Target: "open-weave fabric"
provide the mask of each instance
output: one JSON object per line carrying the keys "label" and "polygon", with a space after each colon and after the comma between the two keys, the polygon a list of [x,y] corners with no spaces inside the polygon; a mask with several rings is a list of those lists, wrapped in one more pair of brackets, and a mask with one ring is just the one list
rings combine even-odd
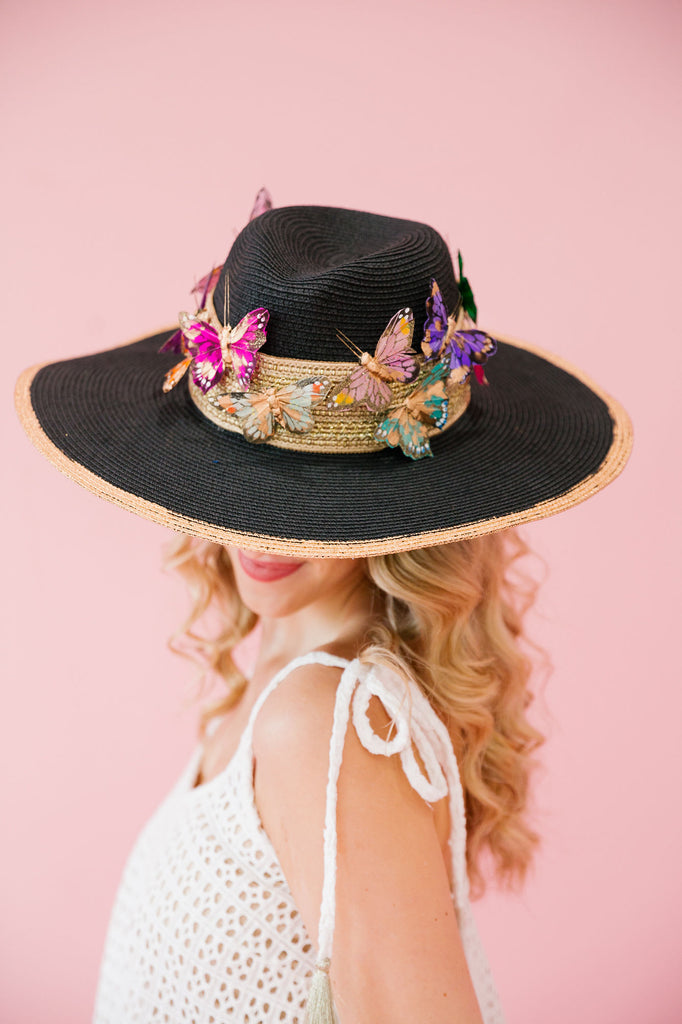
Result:
{"label": "open-weave fabric", "polygon": [[[378,755],[399,754],[408,779],[424,799],[432,801],[449,794],[454,902],[467,961],[485,1024],[502,1024],[503,1018],[489,968],[469,908],[465,858],[465,821],[461,783],[447,731],[417,686],[403,682],[390,673],[318,652],[291,661],[267,686],[254,707],[234,758],[223,772],[210,781],[193,789],[202,752],[199,747],[181,778],[141,833],[128,861],[114,907],[104,953],[94,1017],[95,1024],[220,1024],[228,1020],[246,1024],[301,1024],[316,960],[332,954],[335,906],[336,842],[336,789],[346,731],[350,719],[366,749]],[[317,951],[305,928],[274,850],[260,822],[254,800],[252,737],[254,719],[266,698],[295,668],[314,662],[344,669],[337,693],[331,740],[325,835],[325,871]],[[371,696],[379,697],[396,726],[389,742],[374,734],[366,714]],[[418,751],[427,775],[419,769],[414,751]]]}

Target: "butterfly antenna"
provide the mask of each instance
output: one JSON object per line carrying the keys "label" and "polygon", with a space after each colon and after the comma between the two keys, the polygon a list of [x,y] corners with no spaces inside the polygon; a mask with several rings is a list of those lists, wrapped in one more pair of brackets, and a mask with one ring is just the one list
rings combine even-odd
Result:
{"label": "butterfly antenna", "polygon": [[362,356],[362,350],[353,342],[341,331],[337,330],[337,338],[359,358]]}
{"label": "butterfly antenna", "polygon": [[229,273],[230,272],[226,271],[226,281],[224,293],[224,313],[223,322],[226,327],[229,322]]}

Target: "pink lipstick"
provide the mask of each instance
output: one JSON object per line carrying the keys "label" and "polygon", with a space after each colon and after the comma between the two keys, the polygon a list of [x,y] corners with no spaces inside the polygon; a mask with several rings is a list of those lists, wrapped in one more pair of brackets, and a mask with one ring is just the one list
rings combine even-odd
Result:
{"label": "pink lipstick", "polygon": [[239,562],[244,572],[252,579],[263,582],[272,582],[285,578],[300,569],[304,562],[268,560],[267,558],[253,558],[247,555],[240,549],[238,555]]}

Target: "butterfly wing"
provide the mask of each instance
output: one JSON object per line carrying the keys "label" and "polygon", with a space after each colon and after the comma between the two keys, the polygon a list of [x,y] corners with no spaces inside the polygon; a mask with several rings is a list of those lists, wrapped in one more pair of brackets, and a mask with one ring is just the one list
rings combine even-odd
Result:
{"label": "butterfly wing", "polygon": [[201,325],[201,329],[187,342],[188,348],[194,357],[192,368],[192,378],[195,384],[205,393],[212,387],[222,375],[224,370],[221,345],[216,331],[208,325]]}
{"label": "butterfly wing", "polygon": [[428,433],[429,426],[443,427],[447,421],[448,411],[448,398],[445,381],[449,370],[449,360],[444,358],[430,368],[424,376],[420,385],[416,388],[394,409],[390,410],[388,416],[379,424],[374,437],[392,447],[399,446],[405,454],[414,459],[418,459],[432,455]]}
{"label": "butterfly wing", "polygon": [[159,353],[171,352],[177,354],[185,353],[185,346],[182,331],[178,329],[174,332],[171,335],[163,345],[158,349]]}
{"label": "butterfly wing", "polygon": [[254,352],[261,348],[267,339],[265,334],[269,318],[268,309],[258,308],[247,313],[231,331],[230,340],[231,345],[239,344],[243,348]]}
{"label": "butterfly wing", "polygon": [[245,438],[249,441],[255,443],[262,443],[271,437],[275,429],[275,418],[266,393],[252,392],[248,394],[234,393],[222,396],[218,400],[219,404],[229,413],[236,417]]}
{"label": "butterfly wing", "polygon": [[451,369],[461,366],[471,369],[473,363],[482,366],[497,350],[497,343],[495,339],[480,330],[459,330],[454,333],[448,345],[448,354],[450,358]]}
{"label": "butterfly wing", "polygon": [[426,374],[420,385],[409,397],[408,406],[410,413],[421,421],[439,428],[445,425],[448,415],[448,399],[445,380],[449,372],[449,363],[448,359],[442,359]]}
{"label": "butterfly wing", "polygon": [[219,342],[217,332],[208,324],[206,311],[200,310],[195,314],[184,312],[179,313],[180,330],[183,341],[183,351],[195,353],[200,344],[207,342]]}
{"label": "butterfly wing", "polygon": [[309,432],[316,425],[311,410],[326,397],[331,382],[327,379],[320,377],[313,377],[304,379],[278,390],[276,396],[279,403],[281,414],[280,422],[289,430],[299,433]]}
{"label": "butterfly wing", "polygon": [[426,303],[425,333],[421,345],[422,350],[427,360],[437,356],[440,352],[448,327],[448,314],[442,294],[435,279],[431,279],[431,291]]}
{"label": "butterfly wing", "polygon": [[170,392],[184,376],[192,361],[192,356],[188,355],[182,361],[171,368],[165,376],[162,387],[164,393]]}
{"label": "butterfly wing", "polygon": [[482,365],[497,352],[497,343],[496,339],[484,332],[476,330],[469,332],[474,338],[472,346],[473,350],[472,357],[472,362]]}
{"label": "butterfly wing", "polygon": [[375,358],[390,375],[391,379],[404,383],[408,383],[416,378],[419,372],[419,366],[417,360],[417,353],[411,346],[414,327],[414,316],[412,310],[408,308],[404,308],[396,313],[389,322],[377,344]]}
{"label": "butterfly wing", "polygon": [[419,390],[429,388],[433,383],[444,380],[450,368],[449,361],[447,358],[443,358],[429,366],[420,383]]}
{"label": "butterfly wing", "polygon": [[250,221],[261,215],[263,213],[273,208],[273,203],[272,198],[267,188],[261,187],[257,194],[249,219]]}
{"label": "butterfly wing", "polygon": [[200,296],[199,305],[200,310],[204,308],[208,294],[213,291],[220,277],[222,270],[222,265],[210,269],[209,273],[203,276],[194,286],[191,291],[192,294]]}
{"label": "butterfly wing", "polygon": [[432,456],[426,424],[417,417],[410,414],[407,407],[403,404],[393,411],[380,423],[375,432],[375,438],[393,448],[400,446],[404,454],[413,459],[418,459],[428,456]]}
{"label": "butterfly wing", "polygon": [[331,409],[341,409],[346,408],[354,404],[355,400],[351,384],[352,376],[357,372],[355,369],[352,373],[336,384],[329,394],[327,400],[327,407]]}
{"label": "butterfly wing", "polygon": [[391,402],[392,394],[389,384],[371,374],[363,366],[358,366],[329,393],[327,404],[329,408],[347,408],[356,402],[363,405],[371,412],[378,412],[386,408]]}
{"label": "butterfly wing", "polygon": [[[462,384],[466,381],[470,374],[470,368],[463,366],[456,366],[450,372],[447,379],[447,386],[453,389]],[[482,370],[482,367],[478,367],[474,366],[474,371]]]}
{"label": "butterfly wing", "polygon": [[230,354],[233,370],[240,387],[246,391],[249,387],[258,365],[258,351],[266,342],[266,329],[269,318],[269,312],[265,309],[259,308],[246,314],[231,332],[230,337]]}
{"label": "butterfly wing", "polygon": [[234,375],[239,385],[244,391],[248,391],[253,377],[255,374],[258,364],[258,353],[247,350],[243,350],[235,346],[230,346],[230,353],[231,362]]}

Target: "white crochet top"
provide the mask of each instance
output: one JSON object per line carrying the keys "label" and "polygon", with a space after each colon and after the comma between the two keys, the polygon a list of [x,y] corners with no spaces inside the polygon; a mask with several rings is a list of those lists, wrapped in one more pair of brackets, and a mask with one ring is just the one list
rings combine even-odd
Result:
{"label": "white crochet top", "polygon": [[[270,1024],[303,1024],[308,991],[317,961],[331,956],[335,913],[336,835],[336,790],[346,729],[350,718],[364,747],[379,756],[399,753],[410,784],[429,803],[449,795],[454,902],[466,958],[485,1024],[502,1024],[503,1017],[490,971],[469,907],[466,869],[464,803],[457,766],[448,732],[416,684],[407,684],[390,672],[314,651],[291,662],[272,679],[255,704],[233,759],[218,776],[193,789],[203,751],[199,746],[181,778],[142,831],[130,855],[115,902],[104,951],[93,1024]],[[295,668],[312,662],[344,669],[337,691],[331,741],[324,841],[324,878],[317,951],[305,929],[273,847],[260,822],[253,796],[252,724],[266,698]],[[396,727],[388,742],[374,734],[366,714],[372,694],[379,697]],[[414,757],[415,746],[428,774],[425,778]]]}

